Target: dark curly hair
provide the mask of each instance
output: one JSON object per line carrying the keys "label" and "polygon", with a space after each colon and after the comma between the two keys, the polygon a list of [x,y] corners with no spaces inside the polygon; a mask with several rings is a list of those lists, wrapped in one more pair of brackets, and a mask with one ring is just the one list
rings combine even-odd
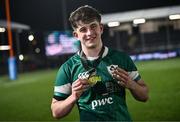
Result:
{"label": "dark curly hair", "polygon": [[82,6],[78,8],[70,14],[69,20],[71,25],[73,29],[76,29],[78,26],[78,24],[80,21],[84,23],[88,23],[92,21],[97,20],[99,22],[101,22],[101,16],[99,12],[94,8],[90,6],[86,5],[84,6]]}

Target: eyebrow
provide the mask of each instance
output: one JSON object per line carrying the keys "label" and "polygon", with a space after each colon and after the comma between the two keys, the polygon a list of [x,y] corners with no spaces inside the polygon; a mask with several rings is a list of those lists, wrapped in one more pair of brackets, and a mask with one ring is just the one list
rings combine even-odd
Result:
{"label": "eyebrow", "polygon": [[98,24],[97,22],[92,22],[88,24],[86,24],[83,26],[81,24],[77,25],[80,26],[85,27],[87,25]]}

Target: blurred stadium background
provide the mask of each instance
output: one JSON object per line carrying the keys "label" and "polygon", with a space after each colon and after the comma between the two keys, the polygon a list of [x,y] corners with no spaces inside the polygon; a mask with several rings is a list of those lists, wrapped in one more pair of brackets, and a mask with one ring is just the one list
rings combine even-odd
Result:
{"label": "blurred stadium background", "polygon": [[[10,6],[13,46],[14,56],[16,60],[17,72],[17,78],[12,81],[9,77],[8,63],[9,53],[9,48],[3,48],[9,46],[8,38],[5,9],[5,0],[0,0],[0,121],[56,121],[51,117],[50,105],[53,92],[53,85],[59,66],[77,51],[79,47],[79,41],[72,37],[70,26],[67,19],[70,12],[80,5],[91,5],[99,10],[102,14],[102,21],[104,25],[104,29],[103,40],[106,45],[113,48],[127,52],[136,63],[139,70],[143,78],[147,83],[150,88],[150,100],[146,103],[136,102],[128,93],[127,100],[130,111],[134,120],[141,121],[179,121],[180,96],[180,74],[180,15],[180,1],[164,0],[155,2],[151,1],[136,0],[134,1],[130,0],[122,1],[117,0],[105,1],[97,1],[80,0],[76,1],[70,0],[52,0],[54,1],[46,0],[24,0],[10,1]],[[70,115],[61,120],[66,121],[75,121],[79,120],[79,116],[76,108],[74,108]]]}

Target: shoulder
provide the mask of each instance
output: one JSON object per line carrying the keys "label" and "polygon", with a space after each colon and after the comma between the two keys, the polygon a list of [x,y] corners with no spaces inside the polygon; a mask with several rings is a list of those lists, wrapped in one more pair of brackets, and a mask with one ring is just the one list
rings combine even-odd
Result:
{"label": "shoulder", "polygon": [[74,54],[73,56],[69,58],[66,62],[61,65],[58,71],[56,81],[61,82],[68,82],[66,81],[68,78],[68,81],[71,81],[71,79],[73,68],[74,70],[77,65],[78,64],[80,64],[77,62],[80,62],[78,54]]}
{"label": "shoulder", "polygon": [[77,53],[75,54],[71,57],[64,63],[63,63],[61,67],[71,67],[80,62],[80,57]]}
{"label": "shoulder", "polygon": [[117,58],[126,59],[130,57],[127,53],[123,51],[117,50],[110,48],[109,49],[108,57],[109,56]]}
{"label": "shoulder", "polygon": [[120,67],[121,65],[121,68],[127,69],[127,70],[132,67],[134,67],[134,63],[130,56],[125,52],[113,49],[109,49],[109,52],[107,56],[107,60],[109,60],[115,64],[119,65]]}

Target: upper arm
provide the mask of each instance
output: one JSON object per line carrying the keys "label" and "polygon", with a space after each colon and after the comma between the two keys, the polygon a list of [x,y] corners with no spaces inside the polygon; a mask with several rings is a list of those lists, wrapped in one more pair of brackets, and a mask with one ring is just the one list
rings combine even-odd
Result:
{"label": "upper arm", "polygon": [[71,74],[69,72],[68,66],[65,64],[63,64],[60,68],[57,74],[54,86],[54,94],[53,98],[58,101],[64,100],[66,98],[71,94],[71,77],[70,79]]}
{"label": "upper arm", "polygon": [[54,98],[52,98],[52,103],[50,104],[53,104],[59,101]]}
{"label": "upper arm", "polygon": [[53,107],[57,102],[61,102],[59,101],[54,98],[52,98],[51,107],[52,110],[53,108]]}

